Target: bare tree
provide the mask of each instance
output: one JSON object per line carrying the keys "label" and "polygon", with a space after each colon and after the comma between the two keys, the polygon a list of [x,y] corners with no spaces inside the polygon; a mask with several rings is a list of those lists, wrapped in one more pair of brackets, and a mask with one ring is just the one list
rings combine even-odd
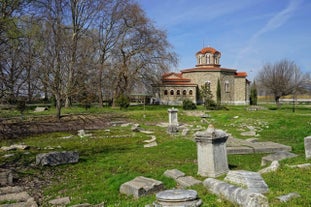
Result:
{"label": "bare tree", "polygon": [[66,2],[63,0],[48,0],[39,2],[38,7],[42,19],[42,23],[41,38],[45,41],[44,50],[41,56],[40,79],[45,87],[46,86],[49,91],[53,95],[55,99],[57,112],[56,117],[60,119],[61,115],[61,109],[63,106],[64,101],[66,97],[66,91],[67,79],[65,79],[66,67],[68,66],[68,62],[66,56],[66,47],[65,43],[69,35],[66,32],[65,25],[63,24],[64,16],[64,10]]}
{"label": "bare tree", "polygon": [[14,0],[10,1],[1,1],[0,4],[0,80],[1,84],[0,91],[1,89],[0,98],[5,100],[3,101],[15,102],[21,88],[23,80],[21,79],[22,73],[22,69],[21,64],[20,55],[22,55],[22,49],[20,39],[22,33],[20,29],[17,25],[18,21],[17,17],[20,16],[19,11],[24,6],[26,1],[22,0]]}
{"label": "bare tree", "polygon": [[96,78],[97,94],[98,98],[99,106],[102,106],[103,102],[103,92],[110,97],[111,92],[109,89],[112,84],[111,78],[108,78],[113,76],[112,64],[113,54],[113,50],[115,46],[119,40],[122,34],[121,30],[123,23],[122,18],[127,9],[128,5],[130,4],[130,0],[106,0],[104,6],[99,7],[95,23],[97,28],[96,40],[95,45],[97,53],[97,71]]}
{"label": "bare tree", "polygon": [[167,71],[170,65],[177,62],[175,53],[170,51],[170,45],[167,41],[165,32],[160,30],[153,26],[152,22],[146,17],[140,6],[134,3],[128,6],[126,12],[123,13],[122,19],[123,23],[120,31],[121,35],[119,41],[115,46],[113,52],[114,53],[113,57],[114,73],[115,71],[113,90],[113,98],[114,102],[119,96],[128,96],[137,81],[142,82],[140,78],[148,77],[147,73],[154,75]]}
{"label": "bare tree", "polygon": [[268,92],[274,96],[274,99],[277,105],[280,106],[279,99],[283,96],[289,95],[291,94],[295,95],[302,90],[305,77],[298,66],[292,61],[284,59],[274,64],[269,63],[264,65],[261,71],[259,71],[257,79],[260,85],[265,88]]}
{"label": "bare tree", "polygon": [[71,11],[70,12],[70,16],[71,22],[68,27],[70,31],[71,37],[69,40],[69,45],[68,50],[69,56],[69,61],[67,78],[66,87],[66,97],[65,106],[67,107],[71,105],[70,97],[78,93],[81,88],[77,87],[78,85],[79,75],[81,67],[79,60],[80,60],[78,51],[78,47],[82,47],[81,42],[85,35],[88,34],[87,32],[94,19],[94,16],[98,10],[101,6],[102,1],[92,0],[84,1],[86,0],[69,0],[68,4],[70,8],[67,12]]}

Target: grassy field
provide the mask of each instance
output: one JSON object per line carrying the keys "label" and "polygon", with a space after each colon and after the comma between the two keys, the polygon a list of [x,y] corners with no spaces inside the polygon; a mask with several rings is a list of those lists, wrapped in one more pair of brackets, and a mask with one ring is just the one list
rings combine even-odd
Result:
{"label": "grassy field", "polygon": [[[306,163],[304,151],[304,137],[311,135],[311,107],[307,105],[296,106],[295,114],[292,110],[292,106],[283,105],[281,109],[276,109],[274,105],[266,105],[266,110],[254,111],[247,111],[245,106],[228,106],[229,110],[225,111],[205,111],[201,108],[191,113],[193,114],[208,113],[212,117],[207,119],[207,123],[202,123],[199,116],[189,115],[189,111],[183,111],[180,107],[178,115],[179,123],[193,125],[190,132],[187,136],[183,136],[179,133],[175,135],[166,134],[166,128],[162,128],[156,125],[162,122],[168,122],[167,106],[134,106],[126,110],[122,110],[106,108],[100,109],[94,107],[87,111],[81,108],[64,109],[63,113],[112,113],[124,116],[128,122],[137,123],[143,128],[154,132],[159,146],[151,148],[143,148],[144,140],[150,139],[150,135],[131,131],[131,126],[122,127],[116,126],[105,129],[87,132],[93,136],[82,138],[78,137],[76,132],[63,132],[44,134],[16,140],[1,140],[1,146],[6,146],[15,143],[23,143],[32,147],[26,152],[22,151],[14,151],[14,156],[7,158],[2,157],[8,152],[0,151],[0,160],[3,166],[13,166],[17,175],[22,179],[27,177],[44,182],[43,193],[44,197],[42,206],[48,206],[47,201],[59,197],[69,196],[71,200],[70,205],[85,203],[97,204],[104,202],[106,206],[144,206],[152,203],[155,199],[154,194],[138,199],[119,194],[120,185],[138,176],[144,176],[162,181],[167,189],[176,188],[176,182],[163,176],[164,170],[176,168],[202,181],[206,179],[197,175],[196,150],[196,144],[192,137],[196,127],[201,126],[205,128],[210,124],[231,134],[237,138],[243,138],[240,133],[247,130],[247,126],[252,126],[257,129],[260,141],[272,141],[292,146],[293,152],[299,155],[295,158],[282,161],[280,169],[276,172],[265,174],[263,176],[271,191],[266,195],[269,200],[270,206],[311,206],[311,169],[292,169],[286,165]],[[52,151],[49,147],[59,151],[70,150],[77,150],[80,155],[80,160],[77,164],[52,167],[40,167],[33,165],[36,154]],[[263,154],[252,154],[250,155],[228,155],[229,164],[233,170],[243,169],[253,171],[261,169],[260,165]],[[203,206],[233,206],[228,202],[224,201],[211,194],[202,186],[196,186],[192,188],[198,191],[199,196],[203,201]],[[302,196],[285,204],[278,201],[275,197],[297,191]],[[29,117],[54,113],[53,109],[45,112],[33,114],[29,111],[25,113],[25,120]],[[4,117],[10,117],[11,112],[1,112]],[[69,139],[63,138],[72,135]]]}

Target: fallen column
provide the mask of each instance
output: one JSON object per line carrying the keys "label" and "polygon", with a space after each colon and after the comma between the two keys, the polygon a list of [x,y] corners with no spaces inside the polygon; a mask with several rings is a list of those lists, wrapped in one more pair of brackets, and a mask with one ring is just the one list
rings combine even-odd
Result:
{"label": "fallen column", "polygon": [[233,203],[243,207],[267,207],[269,206],[267,198],[263,195],[259,193],[255,193],[253,192],[227,183],[213,178],[208,178],[204,180],[203,185],[211,192]]}

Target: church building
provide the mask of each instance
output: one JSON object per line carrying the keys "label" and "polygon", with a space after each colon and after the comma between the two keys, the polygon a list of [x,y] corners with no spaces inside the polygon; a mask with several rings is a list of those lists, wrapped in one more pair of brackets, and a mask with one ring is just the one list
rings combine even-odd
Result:
{"label": "church building", "polygon": [[198,92],[202,86],[207,85],[210,89],[214,100],[216,101],[217,97],[216,93],[218,80],[220,81],[221,97],[221,104],[245,105],[249,103],[249,87],[250,83],[246,78],[248,73],[244,72],[239,72],[235,69],[227,68],[222,68],[220,64],[221,53],[212,47],[206,47],[196,53],[196,61],[197,63],[194,68],[186,69],[181,70],[178,74],[173,72],[164,74],[163,73],[161,83],[157,85],[153,85],[154,98],[159,104],[166,105],[181,105],[184,99],[190,100],[194,103],[199,104],[203,103]]}

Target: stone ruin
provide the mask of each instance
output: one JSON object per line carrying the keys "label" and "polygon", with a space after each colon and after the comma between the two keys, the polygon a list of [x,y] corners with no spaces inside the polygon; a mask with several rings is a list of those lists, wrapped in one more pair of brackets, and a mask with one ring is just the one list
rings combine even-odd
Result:
{"label": "stone ruin", "polygon": [[63,164],[73,163],[77,163],[79,159],[79,155],[78,152],[70,151],[64,151],[62,152],[52,152],[40,154],[39,153],[36,157],[36,165],[47,166],[55,166]]}
{"label": "stone ruin", "polygon": [[169,119],[169,124],[167,130],[167,131],[169,134],[173,134],[178,132],[178,109],[176,109],[173,107],[172,109],[168,109]]}
{"label": "stone ruin", "polygon": [[195,132],[195,139],[197,146],[198,174],[204,177],[217,177],[227,173],[229,170],[227,158],[226,141],[228,139],[228,135],[224,131],[220,130],[217,130],[210,124],[206,131]]}
{"label": "stone ruin", "polygon": [[311,157],[311,136],[306,137],[304,139],[304,143],[305,153],[306,159],[310,159]]}
{"label": "stone ruin", "polygon": [[121,185],[119,191],[121,192],[119,193],[125,194],[129,196],[131,195],[135,198],[138,198],[147,195],[159,192],[159,191],[164,190],[164,186],[162,182],[157,180],[141,176],[139,176],[130,181],[127,182]]}
{"label": "stone ruin", "polygon": [[196,191],[195,190],[175,189],[171,189],[173,190],[168,190],[162,191],[156,194],[156,200],[153,204],[154,207],[198,207],[202,205],[202,201],[198,196]]}

